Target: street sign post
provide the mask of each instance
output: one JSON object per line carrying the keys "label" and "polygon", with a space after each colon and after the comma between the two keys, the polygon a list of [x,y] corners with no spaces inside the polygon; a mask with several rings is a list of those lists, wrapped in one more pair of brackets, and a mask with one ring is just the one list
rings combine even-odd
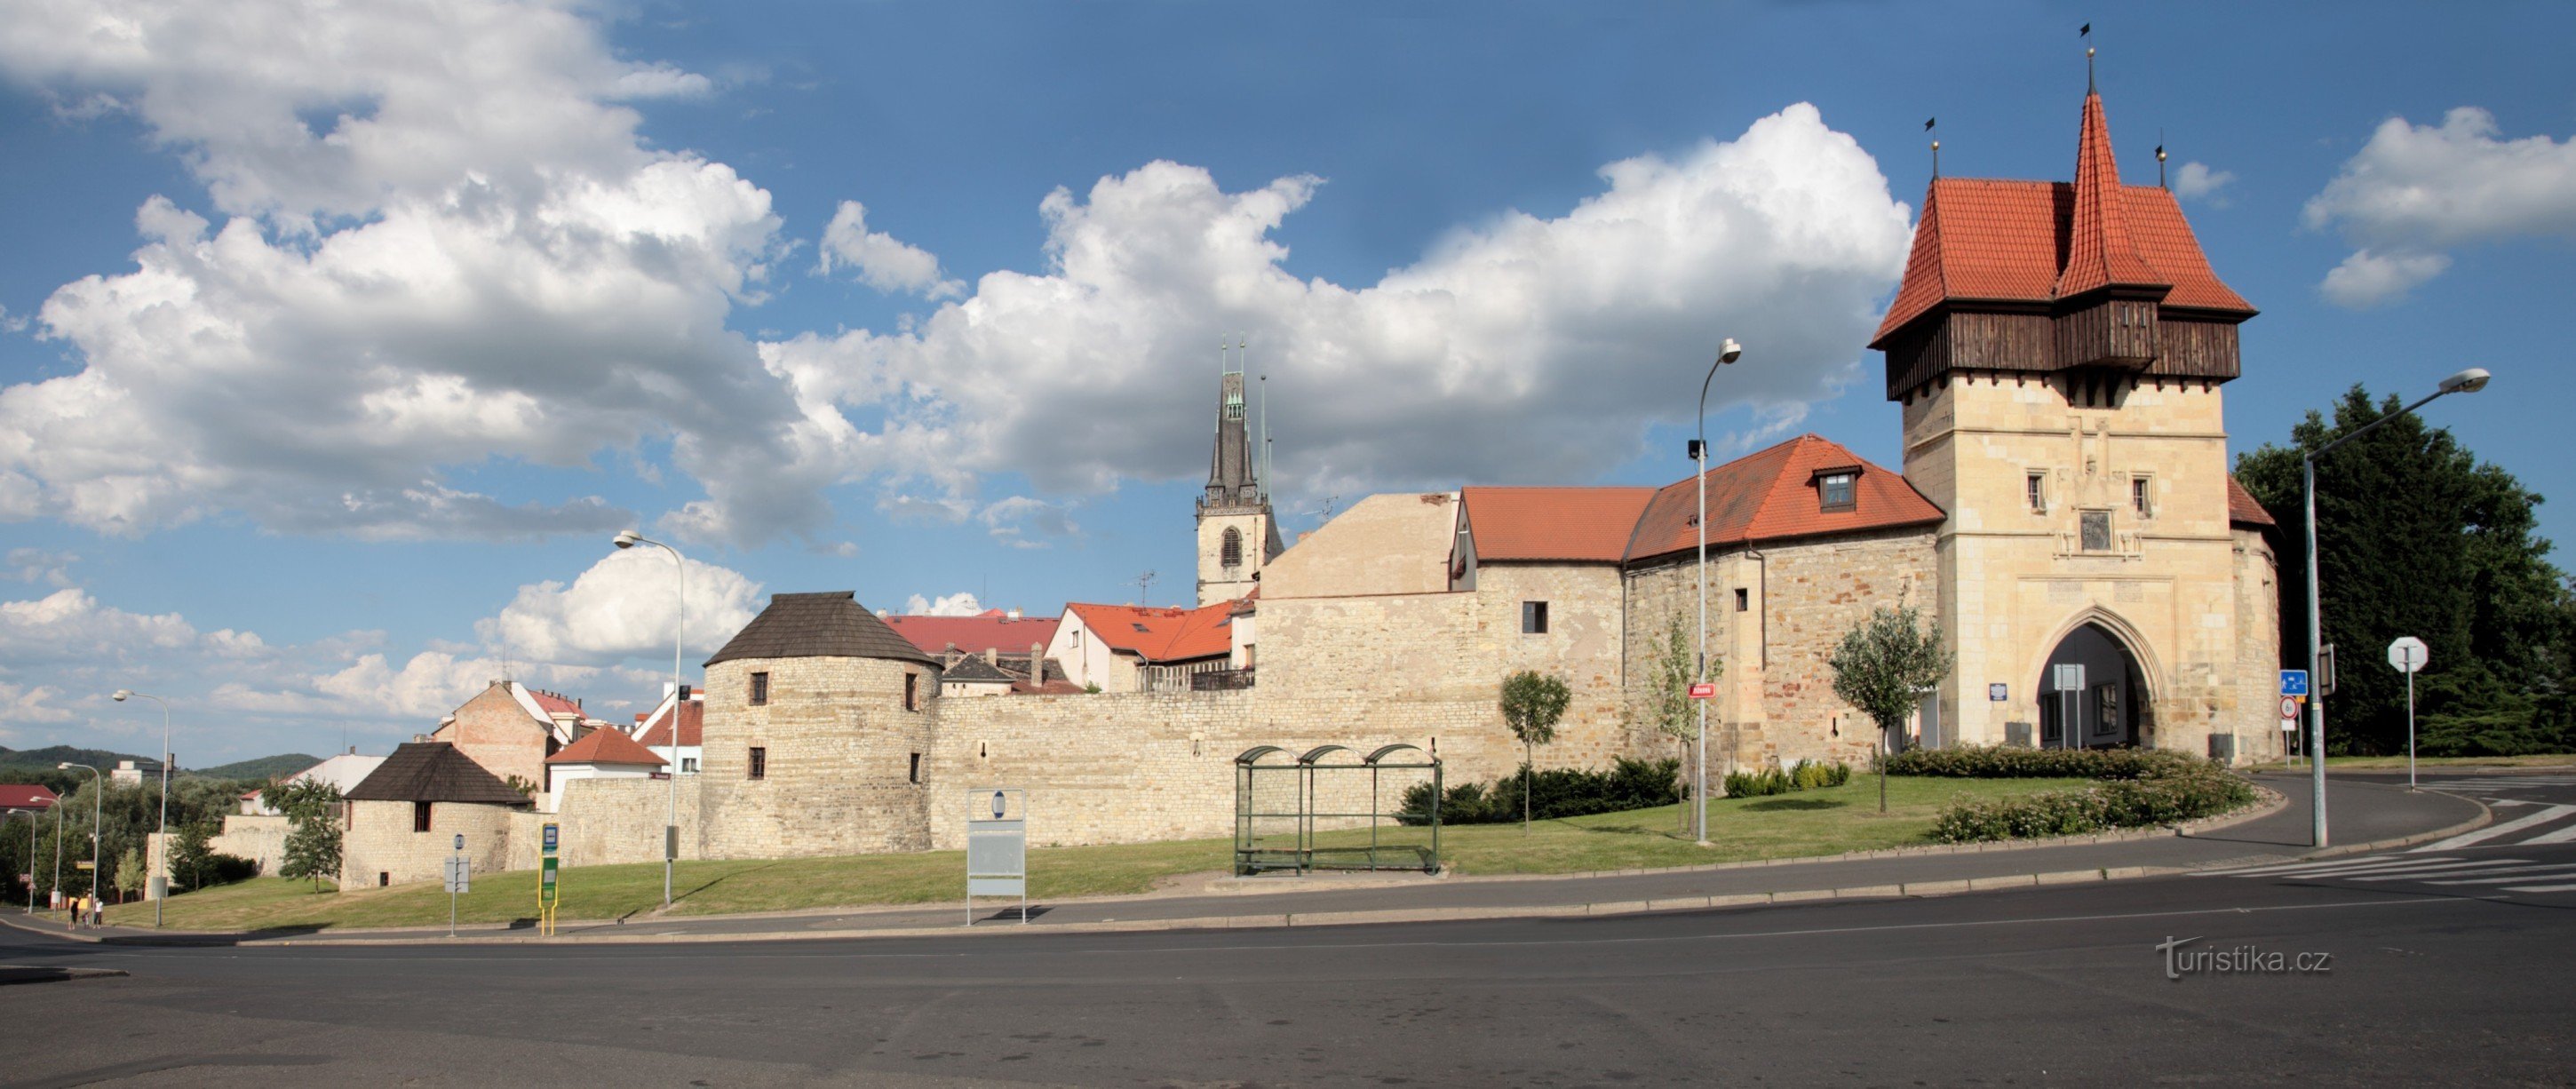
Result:
{"label": "street sign post", "polygon": [[444,873],[445,890],[451,894],[451,905],[450,937],[454,938],[457,919],[457,903],[459,895],[470,891],[468,863],[462,852],[465,839],[464,834],[458,833],[453,838],[454,853],[446,862]]}
{"label": "street sign post", "polygon": [[2059,722],[2062,748],[2082,748],[2081,729],[2076,717],[2077,707],[2073,697],[2085,687],[2085,668],[2081,663],[2057,664],[2054,668],[2055,686],[2060,696],[2061,714]]}
{"label": "street sign post", "polygon": [[541,935],[552,936],[555,932],[556,917],[559,825],[554,823],[542,824],[541,847],[541,870],[539,892],[539,928]]}
{"label": "street sign post", "polygon": [[2407,676],[2408,713],[2409,791],[2416,790],[2416,760],[2414,676],[2429,662],[2429,647],[2417,637],[2403,636],[2392,642],[2388,649],[2388,658],[2392,666]]}
{"label": "street sign post", "polygon": [[980,788],[968,792],[967,891],[968,926],[974,925],[973,900],[978,896],[1017,896],[1020,901],[1019,919],[1024,926],[1028,920],[1026,896],[1026,835],[1025,790],[1014,788]]}

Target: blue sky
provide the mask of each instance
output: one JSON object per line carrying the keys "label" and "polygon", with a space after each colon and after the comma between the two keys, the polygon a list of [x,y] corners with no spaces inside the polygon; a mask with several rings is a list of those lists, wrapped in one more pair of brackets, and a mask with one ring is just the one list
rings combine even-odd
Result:
{"label": "blue sky", "polygon": [[[2576,85],[2558,56],[2576,21],[2563,6],[1675,5],[766,4],[523,5],[492,0],[365,10],[0,2],[0,510],[0,745],[76,742],[145,751],[148,717],[99,694],[124,685],[173,697],[185,763],[403,739],[501,667],[609,710],[654,697],[673,622],[666,556],[609,557],[608,535],[635,524],[690,555],[693,653],[712,649],[770,591],[849,588],[878,608],[954,597],[1049,612],[1066,600],[1131,601],[1147,568],[1159,603],[1189,592],[1188,500],[1204,468],[1219,337],[1242,330],[1268,383],[1287,528],[1372,490],[1484,483],[1664,482],[1677,477],[1692,387],[1717,337],[1744,340],[1747,360],[1721,377],[1711,428],[1736,452],[1812,429],[1893,466],[1896,425],[1863,344],[1892,287],[1929,168],[1921,122],[1936,115],[1950,175],[2066,178],[2085,77],[2077,24],[2095,24],[2102,87],[2126,181],[2153,182],[2157,140],[2218,273],[2258,306],[2228,408],[2238,449],[2268,440],[2351,383],[2413,392],[2468,364],[2497,372],[2491,392],[2436,405],[2436,421],[2549,497],[2575,485],[2551,409],[2576,392],[2550,331],[2576,264]],[[2569,536],[2564,503],[2542,508],[2544,531]]]}

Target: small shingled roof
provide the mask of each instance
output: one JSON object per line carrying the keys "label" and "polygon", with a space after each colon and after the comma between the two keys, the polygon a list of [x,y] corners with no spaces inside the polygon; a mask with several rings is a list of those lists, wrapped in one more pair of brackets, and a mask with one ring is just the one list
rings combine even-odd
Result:
{"label": "small shingled roof", "polygon": [[943,671],[943,680],[949,682],[1007,684],[1016,681],[1017,677],[1005,672],[976,655],[968,655]]}
{"label": "small shingled roof", "polygon": [[660,767],[668,762],[648,748],[615,729],[597,729],[544,761],[549,764],[627,765]]}
{"label": "small shingled roof", "polygon": [[2228,479],[2229,514],[2231,524],[2271,528],[2277,528],[2275,520],[2268,511],[2237,478],[2231,475]]}
{"label": "small shingled roof", "polygon": [[898,634],[883,620],[855,601],[853,591],[774,594],[769,605],[704,665],[739,659],[776,659],[814,657],[872,658],[938,665],[938,661]]}
{"label": "small shingled roof", "polygon": [[343,795],[349,801],[459,802],[516,805],[529,804],[530,797],[511,787],[447,742],[415,742],[398,745],[377,769]]}

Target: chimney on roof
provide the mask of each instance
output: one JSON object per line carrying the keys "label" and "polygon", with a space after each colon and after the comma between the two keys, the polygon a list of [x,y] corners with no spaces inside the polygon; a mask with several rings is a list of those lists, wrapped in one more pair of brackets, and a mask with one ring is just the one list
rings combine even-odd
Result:
{"label": "chimney on roof", "polygon": [[1014,607],[1005,612],[1006,619],[1014,621],[1023,619],[1023,613],[1020,608]]}
{"label": "chimney on roof", "polygon": [[494,678],[489,681],[489,687],[501,687],[507,685],[508,681],[502,678]]}
{"label": "chimney on roof", "polygon": [[428,735],[416,734],[412,738],[413,743],[423,743],[429,740]]}
{"label": "chimney on roof", "polygon": [[1042,645],[1034,642],[1029,646],[1029,680],[1032,685],[1042,685],[1045,681],[1044,657]]}
{"label": "chimney on roof", "polygon": [[987,647],[983,656],[987,665],[997,665],[999,652],[997,645]]}

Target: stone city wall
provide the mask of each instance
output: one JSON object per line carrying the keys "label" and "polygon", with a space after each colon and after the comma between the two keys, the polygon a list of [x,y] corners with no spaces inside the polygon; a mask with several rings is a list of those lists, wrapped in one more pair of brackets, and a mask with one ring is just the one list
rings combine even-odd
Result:
{"label": "stone city wall", "polygon": [[341,888],[350,889],[441,879],[445,859],[454,855],[453,837],[461,832],[466,836],[464,853],[475,873],[507,869],[512,861],[514,815],[524,808],[472,803],[433,803],[430,831],[414,832],[413,803],[402,801],[352,801],[344,835]]}
{"label": "stone city wall", "polygon": [[[922,780],[933,760],[940,671],[918,663],[854,658],[736,659],[709,667],[699,835],[707,858],[753,858],[912,851],[929,846]],[[749,704],[749,676],[769,674],[767,703]],[[762,777],[750,776],[750,749],[765,753]],[[904,708],[905,677],[915,677],[915,709]],[[1012,699],[947,701],[954,705],[1010,703]]]}

